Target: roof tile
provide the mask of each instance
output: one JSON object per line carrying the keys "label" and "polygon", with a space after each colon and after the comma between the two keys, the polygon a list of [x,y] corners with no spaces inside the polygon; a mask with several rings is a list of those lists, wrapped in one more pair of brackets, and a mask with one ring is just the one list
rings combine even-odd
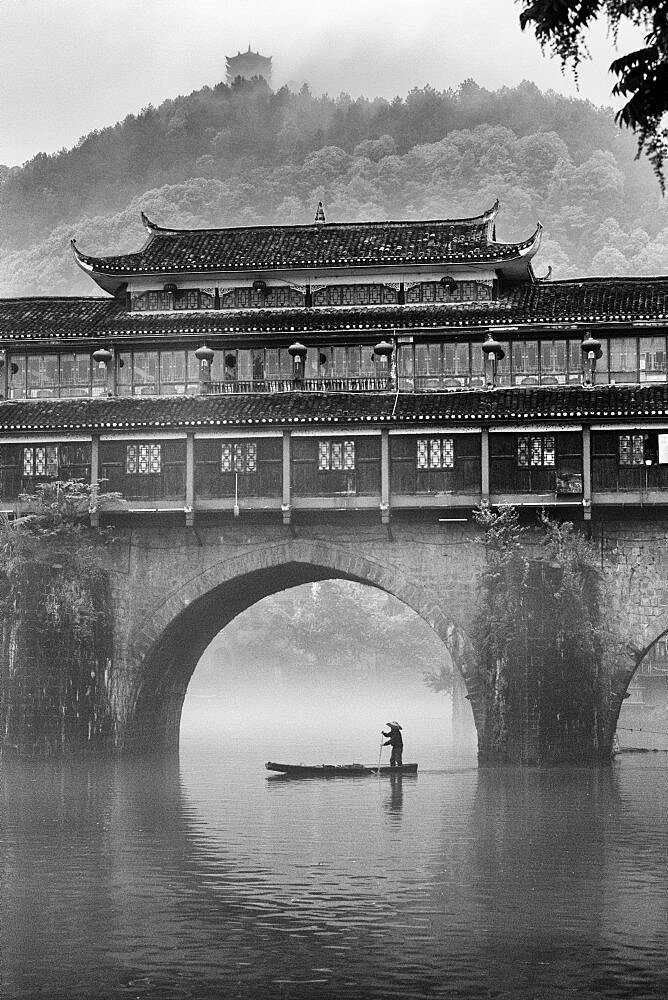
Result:
{"label": "roof tile", "polygon": [[228,430],[235,427],[283,426],[308,423],[325,427],[334,423],[346,426],[362,424],[409,426],[425,422],[477,425],[551,419],[565,423],[588,419],[656,420],[665,424],[668,419],[668,383],[642,386],[542,387],[529,390],[522,388],[434,393],[329,393],[299,392],[213,396],[74,399],[0,402],[0,433],[126,430],[133,432],[163,428],[219,427]]}

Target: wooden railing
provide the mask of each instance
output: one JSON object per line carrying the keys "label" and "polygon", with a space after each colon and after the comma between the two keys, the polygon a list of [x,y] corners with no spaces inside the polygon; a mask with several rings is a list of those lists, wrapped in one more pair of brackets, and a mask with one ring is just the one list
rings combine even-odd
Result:
{"label": "wooden railing", "polygon": [[334,378],[302,379],[286,378],[239,381],[213,381],[205,385],[205,394],[280,393],[297,391],[312,392],[359,392],[390,391],[392,386],[389,378],[358,377],[356,378]]}

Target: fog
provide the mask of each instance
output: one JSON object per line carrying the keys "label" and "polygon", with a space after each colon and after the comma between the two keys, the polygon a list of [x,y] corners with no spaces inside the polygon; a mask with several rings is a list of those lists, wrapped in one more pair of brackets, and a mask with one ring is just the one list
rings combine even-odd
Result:
{"label": "fog", "polygon": [[[543,55],[531,31],[520,32],[518,5],[512,0],[421,0],[408,6],[398,0],[321,0],[316,4],[293,0],[114,0],[110,5],[83,0],[5,0],[0,6],[0,57],[4,69],[0,107],[0,164],[17,165],[40,151],[51,152],[74,145],[81,136],[94,129],[103,128],[148,105],[225,80],[225,57],[249,46],[273,57],[274,87],[308,81],[313,91],[392,98],[416,86],[455,87],[471,76],[482,86],[493,89],[531,79],[541,88],[581,96],[599,104],[620,104],[612,96],[608,67],[617,52],[603,22],[594,26],[588,37],[592,59],[579,69],[579,91],[572,73],[563,74],[558,61]],[[633,47],[638,33],[631,29],[620,31],[619,47]]]}
{"label": "fog", "polygon": [[[266,747],[266,760],[307,752],[335,753],[335,760],[354,759],[372,763],[379,758],[380,730],[389,721],[399,720],[404,730],[407,761],[412,743],[432,746],[434,753],[453,744],[453,699],[450,692],[432,690],[423,675],[442,672],[446,685],[453,666],[444,644],[417,614],[381,591],[342,581],[330,581],[296,588],[263,600],[238,617],[216,636],[201,658],[189,685],[182,717],[182,744],[205,738],[221,741],[239,739]],[[470,708],[460,690],[455,711],[455,739],[468,748],[475,738]],[[384,749],[387,764],[390,750]]]}

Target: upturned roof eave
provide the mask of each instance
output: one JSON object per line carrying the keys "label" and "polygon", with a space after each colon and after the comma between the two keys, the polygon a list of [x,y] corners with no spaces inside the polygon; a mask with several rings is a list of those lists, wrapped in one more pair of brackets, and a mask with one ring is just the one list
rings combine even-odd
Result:
{"label": "upturned roof eave", "polygon": [[[500,252],[488,255],[455,256],[426,259],[409,258],[397,261],[352,261],[343,263],[325,262],[301,262],[281,263],[263,262],[235,267],[216,266],[176,267],[171,265],[163,267],[119,268],[105,264],[105,258],[86,257],[91,266],[84,269],[103,287],[99,278],[115,279],[118,284],[140,277],[175,278],[186,275],[190,278],[205,277],[209,279],[214,275],[237,277],[244,275],[252,276],[301,272],[322,274],[326,272],[338,273],[349,270],[403,272],[411,268],[427,267],[434,268],[489,268],[495,270],[511,262],[529,259],[525,251],[526,244],[497,244]],[[503,254],[501,247],[507,252]]]}

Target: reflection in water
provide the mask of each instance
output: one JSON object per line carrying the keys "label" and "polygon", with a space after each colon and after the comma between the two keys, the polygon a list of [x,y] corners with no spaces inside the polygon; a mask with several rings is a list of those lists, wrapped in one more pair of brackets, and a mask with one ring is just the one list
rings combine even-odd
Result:
{"label": "reflection in water", "polygon": [[[389,783],[389,794],[386,796],[384,806],[389,815],[396,820],[400,819],[403,806],[403,785],[404,775],[390,775],[386,778]],[[417,781],[417,776],[414,777],[406,776],[406,782]],[[378,780],[384,780],[380,777]]]}
{"label": "reflection in water", "polygon": [[10,766],[2,773],[2,864],[1,993],[9,997],[152,997],[426,997],[664,997],[667,993],[666,769],[650,761],[624,760],[609,770],[477,770],[461,760],[409,776],[269,782],[247,746],[232,738],[226,747],[186,746],[181,761]]}

